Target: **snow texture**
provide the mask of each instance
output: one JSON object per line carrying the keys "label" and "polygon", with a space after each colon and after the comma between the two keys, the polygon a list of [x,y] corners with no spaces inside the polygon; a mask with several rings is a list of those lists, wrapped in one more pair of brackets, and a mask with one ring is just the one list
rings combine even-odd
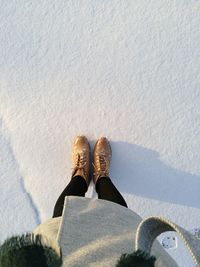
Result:
{"label": "snow texture", "polygon": [[[72,143],[76,135],[83,134],[87,136],[93,146],[98,137],[107,136],[111,142],[113,155],[110,173],[114,183],[126,200],[130,208],[144,217],[151,215],[163,215],[189,230],[200,226],[200,199],[199,195],[200,181],[200,53],[199,45],[200,39],[200,0],[156,0],[152,1],[140,0],[103,0],[73,1],[37,0],[33,1],[17,0],[0,0],[0,7],[0,166],[1,192],[0,240],[3,241],[9,235],[31,230],[38,224],[51,217],[55,201],[70,179]],[[177,248],[168,251],[182,267],[193,267],[191,260],[184,250],[180,240]],[[97,198],[96,191],[91,183],[86,196]]]}

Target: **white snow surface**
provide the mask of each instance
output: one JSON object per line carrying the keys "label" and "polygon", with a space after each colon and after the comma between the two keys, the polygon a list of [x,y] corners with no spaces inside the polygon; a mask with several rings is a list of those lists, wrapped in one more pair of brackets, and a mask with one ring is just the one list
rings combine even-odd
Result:
{"label": "white snow surface", "polygon": [[[154,215],[163,215],[188,230],[200,227],[200,52],[199,44],[200,40],[200,0],[156,0],[152,1],[140,0],[90,0],[86,1],[42,0],[29,1],[23,0],[0,0],[0,166],[1,191],[0,198],[0,241],[13,234],[30,231],[40,223],[51,217],[54,205],[59,195],[70,180],[72,143],[76,136],[82,134],[87,136],[92,147],[99,136],[107,136],[111,142],[113,153],[110,174],[113,182],[125,198],[129,207],[143,217]],[[167,251],[176,259],[180,266],[193,267],[192,261],[179,241],[178,248]],[[97,198],[92,182],[86,196]]]}

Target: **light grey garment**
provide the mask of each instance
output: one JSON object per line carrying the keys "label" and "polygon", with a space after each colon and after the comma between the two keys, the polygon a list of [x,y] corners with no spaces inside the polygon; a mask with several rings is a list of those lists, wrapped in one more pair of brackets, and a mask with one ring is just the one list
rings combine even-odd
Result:
{"label": "light grey garment", "polygon": [[[35,234],[42,234],[52,239],[56,239],[62,250],[64,262],[64,267],[92,266],[107,267],[114,267],[119,259],[122,253],[132,253],[135,249],[135,239],[137,226],[138,226],[142,219],[135,213],[131,210],[115,203],[104,200],[73,196],[66,196],[62,217],[54,218],[49,220],[45,223],[38,226],[34,231]],[[177,265],[174,261],[156,241],[153,246],[151,253],[157,257],[156,267],[177,267]]]}

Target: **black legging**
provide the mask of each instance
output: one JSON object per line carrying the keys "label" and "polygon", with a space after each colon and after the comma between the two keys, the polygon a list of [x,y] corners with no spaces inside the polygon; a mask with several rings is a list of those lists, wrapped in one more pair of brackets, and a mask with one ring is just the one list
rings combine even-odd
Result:
{"label": "black legging", "polygon": [[[76,176],[71,179],[71,180],[59,197],[55,205],[53,214],[53,218],[61,216],[62,214],[64,204],[64,200],[66,196],[71,196],[69,195],[78,196],[83,196],[84,198],[86,191],[87,193],[87,186],[86,182],[84,178],[80,176]],[[114,185],[109,177],[102,177],[97,180],[97,182],[95,187],[98,195],[98,198],[114,202],[121,205],[125,207],[128,207],[124,199],[120,193]]]}

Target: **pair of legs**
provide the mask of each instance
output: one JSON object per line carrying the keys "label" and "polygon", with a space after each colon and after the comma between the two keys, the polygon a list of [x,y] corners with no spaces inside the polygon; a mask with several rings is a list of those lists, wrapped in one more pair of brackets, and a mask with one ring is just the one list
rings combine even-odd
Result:
{"label": "pair of legs", "polygon": [[[72,177],[71,180],[59,197],[55,205],[53,214],[53,218],[61,216],[63,211],[64,201],[66,196],[77,196],[84,197],[89,185],[90,181],[91,167],[90,150],[90,146],[88,141],[85,136],[77,136],[74,142],[73,147],[72,165],[73,167]],[[123,206],[127,207],[125,200],[114,185],[109,177],[109,170],[112,152],[110,144],[106,137],[102,137],[97,140],[94,148],[93,155],[93,168],[94,166],[93,180],[97,194],[99,199],[102,199],[114,202]]]}
{"label": "pair of legs", "polygon": [[[84,178],[80,176],[74,176],[59,197],[55,205],[53,214],[53,218],[61,216],[62,214],[64,203],[65,196],[79,196],[84,197],[86,192],[87,192],[88,187],[86,182]],[[120,193],[114,185],[109,177],[102,177],[98,179],[96,184],[95,187],[99,199],[102,199],[114,202],[125,207],[128,207],[124,199]]]}

